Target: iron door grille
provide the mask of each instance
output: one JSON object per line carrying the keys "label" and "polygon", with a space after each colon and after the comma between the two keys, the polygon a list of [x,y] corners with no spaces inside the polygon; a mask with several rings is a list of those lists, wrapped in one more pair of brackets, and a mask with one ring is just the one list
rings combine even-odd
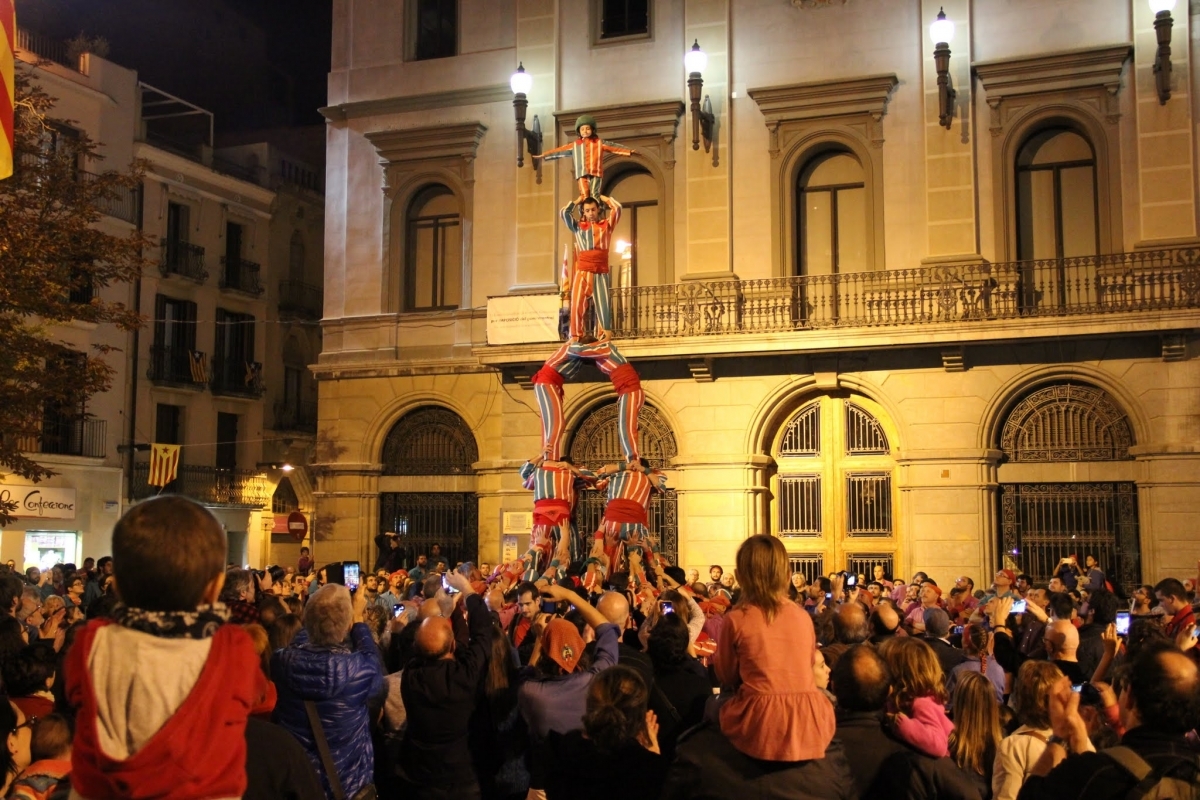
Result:
{"label": "iron door grille", "polygon": [[[885,575],[894,579],[894,555],[890,553],[857,553],[847,556],[847,571],[857,575],[864,575],[867,584],[874,580],[874,567],[881,564],[884,568]],[[865,585],[861,588],[865,590]]]}
{"label": "iron door grille", "polygon": [[850,473],[846,475],[847,527],[847,534],[851,536],[891,536],[893,532],[891,478],[890,473],[873,472],[869,473]]}
{"label": "iron door grille", "polygon": [[794,554],[789,554],[789,566],[791,573],[800,572],[805,576],[806,582],[810,584],[824,576],[824,556],[819,554]]}
{"label": "iron door grille", "polygon": [[477,496],[472,493],[381,493],[380,498],[379,532],[398,532],[405,569],[415,566],[419,555],[429,555],[431,545],[437,543],[452,568],[456,562],[478,559]]}
{"label": "iron door grille", "polygon": [[1074,554],[1082,565],[1086,554],[1095,555],[1109,581],[1129,592],[1141,582],[1139,533],[1135,483],[1127,482],[1112,483],[1000,484],[1002,562],[1015,564],[1038,583],[1047,583],[1064,557]]}
{"label": "iron door grille", "polygon": [[780,500],[779,507],[779,535],[784,536],[807,537],[819,537],[823,534],[822,515],[822,476],[818,474],[803,474],[801,475],[782,475],[779,479]]}

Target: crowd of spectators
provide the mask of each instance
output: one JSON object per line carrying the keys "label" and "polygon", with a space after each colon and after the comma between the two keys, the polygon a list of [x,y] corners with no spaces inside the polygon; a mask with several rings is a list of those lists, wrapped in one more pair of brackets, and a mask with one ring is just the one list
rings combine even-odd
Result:
{"label": "crowd of spectators", "polygon": [[1194,796],[1200,789],[1200,675],[1197,664],[1194,582],[1168,578],[1120,596],[1094,557],[1065,558],[1046,583],[1005,568],[984,585],[963,574],[945,589],[922,571],[906,581],[878,566],[869,575],[792,573],[782,541],[762,534],[742,542],[732,569],[687,570],[650,558],[645,577],[616,572],[600,583],[584,582],[585,563],[529,581],[487,564],[455,563],[434,547],[407,569],[394,537],[381,536],[379,563],[350,590],[344,564],[318,564],[306,548],[297,566],[249,570],[226,564],[226,534],[208,511],[184,498],[163,496],[132,507],[113,530],[113,557],[20,574],[0,566],[0,729],[7,731],[0,796],[15,798],[354,798],[513,798],[879,798],[1017,800]]}

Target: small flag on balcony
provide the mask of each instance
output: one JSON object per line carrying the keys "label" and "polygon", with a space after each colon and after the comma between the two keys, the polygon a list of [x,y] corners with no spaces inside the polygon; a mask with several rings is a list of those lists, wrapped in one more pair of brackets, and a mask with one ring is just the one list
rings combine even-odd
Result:
{"label": "small flag on balcony", "polygon": [[193,382],[198,383],[207,383],[207,367],[206,356],[202,351],[188,351],[190,372]]}
{"label": "small flag on balcony", "polygon": [[180,445],[151,443],[151,450],[149,474],[147,484],[153,486],[164,487],[176,479],[180,458]]}
{"label": "small flag on balcony", "polygon": [[0,0],[0,179],[8,178],[13,174],[14,159],[15,69],[16,29],[14,0]]}
{"label": "small flag on balcony", "polygon": [[245,362],[245,377],[244,381],[246,386],[250,388],[257,388],[261,380],[262,365],[258,362]]}

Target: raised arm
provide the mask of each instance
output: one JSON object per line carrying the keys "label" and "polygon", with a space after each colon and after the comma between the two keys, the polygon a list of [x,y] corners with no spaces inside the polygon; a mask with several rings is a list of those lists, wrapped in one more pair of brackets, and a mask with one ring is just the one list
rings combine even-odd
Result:
{"label": "raised arm", "polygon": [[544,152],[544,153],[533,155],[532,159],[554,160],[568,157],[571,154],[574,147],[574,142],[568,142],[568,143]]}
{"label": "raised arm", "polygon": [[605,196],[601,196],[601,200],[608,206],[608,213],[607,220],[611,229],[617,225],[620,219],[622,211],[622,206],[618,201],[611,197]]}
{"label": "raised arm", "polygon": [[625,156],[631,156],[634,152],[632,149],[618,143],[602,139],[601,146],[602,151],[616,155]]}
{"label": "raised arm", "polygon": [[575,201],[569,201],[563,208],[560,213],[566,227],[573,233],[578,233],[580,229],[577,221],[573,215],[575,205]]}

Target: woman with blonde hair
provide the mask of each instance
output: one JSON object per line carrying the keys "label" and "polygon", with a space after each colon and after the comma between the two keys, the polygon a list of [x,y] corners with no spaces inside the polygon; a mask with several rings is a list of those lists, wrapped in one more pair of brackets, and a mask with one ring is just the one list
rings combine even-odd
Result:
{"label": "woman with blonde hair", "polygon": [[953,695],[955,728],[949,737],[949,752],[955,763],[976,783],[984,800],[991,796],[991,782],[995,755],[1002,738],[1002,733],[999,721],[999,706],[995,698],[991,683],[985,674],[978,672],[965,672],[960,675]]}
{"label": "woman with blonde hair", "polygon": [[816,637],[812,619],[796,604],[788,601],[789,561],[782,541],[771,535],[755,535],[744,541],[737,552],[735,576],[741,590],[739,604],[726,614],[714,661],[718,679],[727,697],[719,711],[720,730],[734,747],[743,754],[760,760],[793,762],[823,758],[836,730],[833,707],[816,685],[813,671]]}
{"label": "woman with blonde hair", "polygon": [[911,637],[897,637],[887,640],[880,648],[880,652],[894,677],[889,702],[895,714],[892,720],[893,729],[899,739],[928,755],[939,758],[949,754],[949,736],[955,726],[946,716],[944,707],[947,697],[944,685],[944,674],[935,652],[925,641]]}
{"label": "woman with blonde hair", "polygon": [[1049,709],[1050,698],[1053,688],[1063,676],[1059,668],[1049,661],[1029,660],[1021,666],[1015,678],[1011,700],[1020,727],[1000,742],[995,756],[992,779],[993,800],[1015,800],[1033,768],[1043,753],[1052,734]]}

